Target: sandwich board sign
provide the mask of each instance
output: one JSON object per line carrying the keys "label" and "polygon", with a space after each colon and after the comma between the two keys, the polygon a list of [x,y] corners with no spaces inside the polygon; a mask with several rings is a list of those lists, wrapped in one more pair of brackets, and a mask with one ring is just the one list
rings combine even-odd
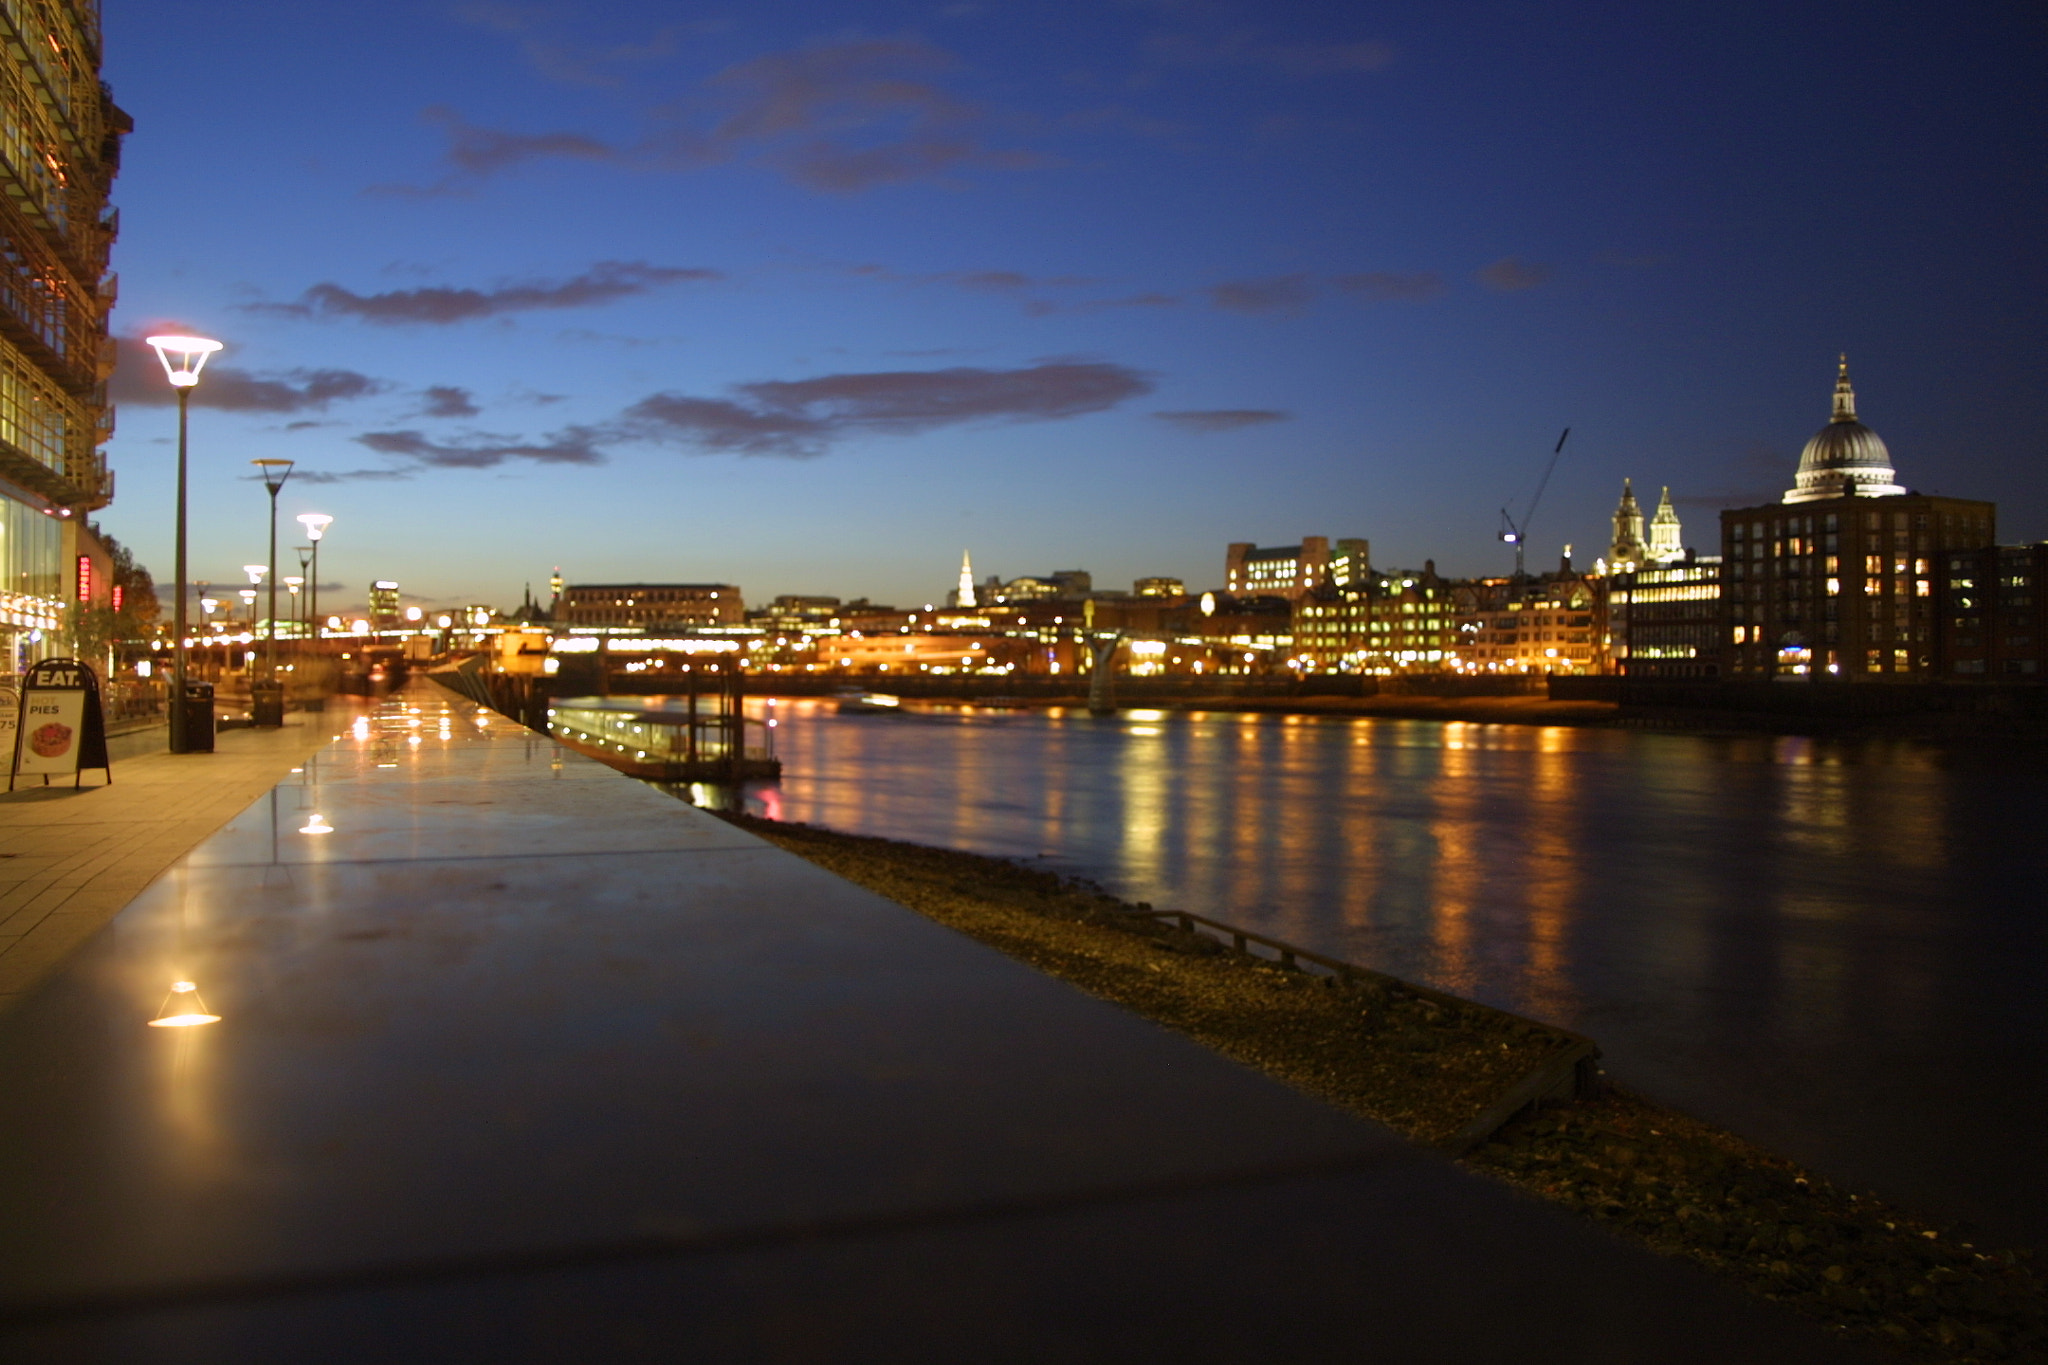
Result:
{"label": "sandwich board sign", "polygon": [[52,776],[72,775],[78,787],[84,768],[101,768],[112,783],[98,679],[89,666],[72,659],[47,659],[32,665],[22,678],[12,750],[13,760],[9,791],[20,776],[41,775],[46,786]]}

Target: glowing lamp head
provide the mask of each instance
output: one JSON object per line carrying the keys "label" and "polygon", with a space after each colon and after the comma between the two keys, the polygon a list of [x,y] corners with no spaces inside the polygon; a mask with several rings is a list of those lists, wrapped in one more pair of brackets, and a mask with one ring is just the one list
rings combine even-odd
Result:
{"label": "glowing lamp head", "polygon": [[249,578],[252,585],[260,584],[268,569],[268,565],[252,564],[245,564],[242,568]]}
{"label": "glowing lamp head", "polygon": [[316,513],[300,513],[296,518],[305,528],[309,540],[317,542],[323,537],[325,529],[333,522],[334,517],[328,514]]}
{"label": "glowing lamp head", "polygon": [[205,362],[213,353],[223,349],[223,343],[201,337],[181,335],[159,335],[146,338],[146,342],[157,354],[173,387],[183,389],[196,387]]}

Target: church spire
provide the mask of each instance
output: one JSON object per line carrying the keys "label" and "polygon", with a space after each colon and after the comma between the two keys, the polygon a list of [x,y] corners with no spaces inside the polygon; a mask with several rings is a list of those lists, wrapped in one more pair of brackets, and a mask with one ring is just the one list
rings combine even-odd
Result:
{"label": "church spire", "polygon": [[1682,559],[1684,555],[1681,524],[1670,495],[1669,488],[1664,486],[1659,503],[1650,523],[1647,553],[1650,561],[1658,563],[1671,563]]}
{"label": "church spire", "polygon": [[1835,389],[1832,421],[1837,423],[1857,421],[1854,392],[1851,384],[1845,352],[1840,357],[1837,385]]}
{"label": "church spire", "polygon": [[1611,567],[1617,572],[1633,571],[1645,561],[1645,548],[1643,540],[1644,520],[1630,480],[1625,479],[1623,493],[1613,517],[1614,534],[1608,557]]}
{"label": "church spire", "polygon": [[958,608],[965,609],[974,609],[977,604],[970,553],[963,550],[963,558],[955,601]]}

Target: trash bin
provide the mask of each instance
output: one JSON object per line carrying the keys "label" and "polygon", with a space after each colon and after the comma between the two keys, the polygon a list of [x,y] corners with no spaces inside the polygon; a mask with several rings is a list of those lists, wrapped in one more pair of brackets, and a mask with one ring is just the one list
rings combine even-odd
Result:
{"label": "trash bin", "polygon": [[257,681],[251,683],[251,725],[257,727],[279,727],[283,726],[284,702],[284,684],[273,681]]}
{"label": "trash bin", "polygon": [[184,707],[186,752],[213,752],[215,748],[214,684],[206,681],[188,681],[185,687]]}

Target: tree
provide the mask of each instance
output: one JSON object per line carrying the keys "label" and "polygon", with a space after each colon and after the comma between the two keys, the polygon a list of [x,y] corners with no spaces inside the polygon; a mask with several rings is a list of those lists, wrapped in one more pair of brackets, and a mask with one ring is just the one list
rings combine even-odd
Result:
{"label": "tree", "polygon": [[112,561],[114,585],[121,590],[122,598],[117,629],[118,638],[136,639],[151,634],[161,616],[161,608],[151,574],[146,567],[136,562],[131,552],[111,536],[101,535]]}

